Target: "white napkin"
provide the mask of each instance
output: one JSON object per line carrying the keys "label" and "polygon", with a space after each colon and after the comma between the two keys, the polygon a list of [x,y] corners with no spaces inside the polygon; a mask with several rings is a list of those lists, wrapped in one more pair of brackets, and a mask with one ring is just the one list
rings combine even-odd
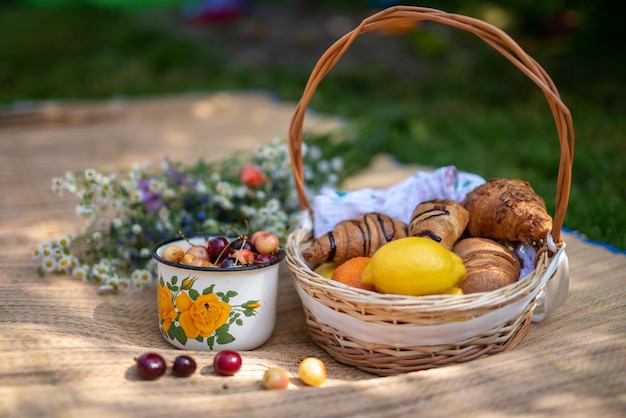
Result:
{"label": "white napkin", "polygon": [[326,187],[322,188],[319,194],[313,198],[312,203],[314,220],[314,234],[315,238],[333,230],[337,223],[365,213],[374,212],[384,214],[400,220],[408,224],[413,210],[419,203],[436,198],[454,200],[460,202],[472,190],[486,181],[478,175],[458,171],[455,166],[445,166],[432,171],[418,171],[411,176],[399,183],[385,189],[366,188],[353,191],[341,191]]}

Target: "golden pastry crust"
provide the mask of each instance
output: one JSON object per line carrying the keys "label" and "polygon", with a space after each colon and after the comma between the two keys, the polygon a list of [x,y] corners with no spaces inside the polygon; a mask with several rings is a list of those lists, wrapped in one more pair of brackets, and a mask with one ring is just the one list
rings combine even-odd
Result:
{"label": "golden pastry crust", "polygon": [[316,239],[311,246],[302,251],[303,258],[308,262],[317,263],[332,262],[339,264],[358,256],[371,257],[378,248],[390,241],[407,236],[405,223],[401,221],[379,213],[368,213],[355,218],[340,222],[332,231]]}
{"label": "golden pastry crust", "polygon": [[492,291],[502,287],[516,282],[520,274],[520,263],[515,254],[503,245],[490,239],[473,237],[459,240],[453,247],[453,252],[461,258],[466,269],[466,278],[460,286],[464,294]]}
{"label": "golden pastry crust", "polygon": [[408,226],[408,235],[426,237],[438,242],[450,251],[454,244],[463,234],[467,226],[469,219],[469,213],[462,205],[455,201],[443,199],[434,199],[418,204],[414,209],[411,216],[411,221]]}
{"label": "golden pastry crust", "polygon": [[471,236],[490,238],[496,240],[531,242],[544,239],[552,227],[552,218],[547,212],[544,200],[536,194],[528,182],[522,180],[497,178],[491,180],[476,188],[468,194],[462,203],[470,215],[468,226],[468,231]]}

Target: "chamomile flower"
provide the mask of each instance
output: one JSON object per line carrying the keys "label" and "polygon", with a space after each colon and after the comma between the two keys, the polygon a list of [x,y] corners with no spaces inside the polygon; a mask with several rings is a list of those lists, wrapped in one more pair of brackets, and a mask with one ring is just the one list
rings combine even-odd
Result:
{"label": "chamomile flower", "polygon": [[55,257],[51,256],[44,256],[42,260],[41,267],[43,271],[48,273],[55,272],[57,268],[57,261]]}
{"label": "chamomile flower", "polygon": [[[193,166],[186,166],[167,159],[153,171],[147,161],[136,163],[122,171],[86,169],[79,172],[68,172],[52,179],[52,192],[70,194],[75,198],[75,213],[83,218],[84,225],[80,233],[75,235],[67,234],[53,241],[43,241],[33,251],[31,255],[41,263],[39,270],[43,273],[60,273],[70,275],[79,280],[97,283],[102,292],[115,292],[124,287],[143,288],[156,277],[156,263],[150,255],[150,247],[162,239],[177,236],[181,229],[186,235],[209,232],[215,233],[235,229],[264,229],[274,233],[284,240],[291,224],[297,224],[296,214],[300,211],[298,198],[295,190],[288,143],[278,138],[269,143],[255,146],[250,161],[243,161],[239,153],[226,160],[213,163],[201,162]],[[314,193],[324,185],[335,183],[342,168],[342,159],[323,160],[320,149],[303,144],[302,151],[307,193]],[[256,167],[264,181],[257,185],[241,179],[243,167]]]}
{"label": "chamomile flower", "polygon": [[72,266],[74,263],[73,257],[68,255],[61,255],[57,262],[57,272],[66,274],[71,272]]}
{"label": "chamomile flower", "polygon": [[90,168],[88,169],[86,169],[84,173],[85,180],[90,181],[94,181],[96,178],[98,173],[94,169]]}
{"label": "chamomile flower", "polygon": [[130,195],[130,201],[133,203],[139,203],[143,201],[143,194],[142,190],[138,189],[136,189],[132,191]]}
{"label": "chamomile flower", "polygon": [[87,275],[89,270],[87,266],[83,265],[75,267],[72,271],[72,277],[79,280],[85,280],[87,279]]}
{"label": "chamomile flower", "polygon": [[54,193],[61,196],[63,193],[64,186],[64,182],[63,178],[59,177],[54,177],[52,180],[52,189]]}
{"label": "chamomile flower", "polygon": [[280,209],[281,205],[282,204],[278,201],[279,200],[274,198],[269,200],[268,199],[266,206],[270,211],[277,211]]}
{"label": "chamomile flower", "polygon": [[72,239],[71,235],[67,234],[60,237],[56,239],[56,245],[57,245],[64,248],[69,247],[72,241]]}
{"label": "chamomile flower", "polygon": [[138,269],[132,272],[131,278],[134,280],[138,280],[145,283],[150,281],[152,280],[152,276],[151,272],[146,269]]}

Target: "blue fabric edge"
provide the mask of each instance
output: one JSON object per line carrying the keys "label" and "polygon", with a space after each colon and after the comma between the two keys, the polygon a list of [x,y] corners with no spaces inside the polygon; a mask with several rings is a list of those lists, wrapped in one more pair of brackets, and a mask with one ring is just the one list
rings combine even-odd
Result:
{"label": "blue fabric edge", "polygon": [[626,255],[626,251],[618,248],[610,244],[605,243],[587,238],[585,235],[577,231],[564,227],[562,229],[563,232],[573,235],[577,238],[589,244],[597,246],[602,247],[614,253]]}

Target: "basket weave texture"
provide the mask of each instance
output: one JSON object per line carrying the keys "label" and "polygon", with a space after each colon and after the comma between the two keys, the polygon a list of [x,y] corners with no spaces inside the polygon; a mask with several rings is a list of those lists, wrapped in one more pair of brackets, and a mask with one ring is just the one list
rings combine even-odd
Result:
{"label": "basket weave texture", "polygon": [[[538,255],[535,270],[522,280],[492,292],[459,296],[439,295],[416,297],[375,293],[351,287],[320,277],[302,257],[301,251],[314,240],[310,218],[302,222],[288,238],[286,248],[286,263],[291,272],[305,312],[308,332],[313,341],[341,362],[378,375],[390,375],[453,364],[512,349],[522,341],[529,328],[537,298],[548,277],[557,249],[562,247],[561,231],[569,197],[574,146],[574,134],[571,114],[561,100],[555,85],[543,68],[504,32],[490,24],[474,18],[433,9],[408,6],[395,6],[376,13],[363,20],[359,26],[336,41],[321,57],[314,68],[291,120],[289,142],[294,178],[301,206],[305,213],[311,214],[312,208],[305,191],[302,152],[302,131],[306,108],[318,85],[360,34],[395,24],[418,21],[432,21],[473,33],[495,49],[525,74],[543,91],[554,118],[561,150],[556,192],[556,201],[551,238]],[[450,330],[447,334],[435,336],[441,329]],[[485,320],[480,327],[469,325]]]}

